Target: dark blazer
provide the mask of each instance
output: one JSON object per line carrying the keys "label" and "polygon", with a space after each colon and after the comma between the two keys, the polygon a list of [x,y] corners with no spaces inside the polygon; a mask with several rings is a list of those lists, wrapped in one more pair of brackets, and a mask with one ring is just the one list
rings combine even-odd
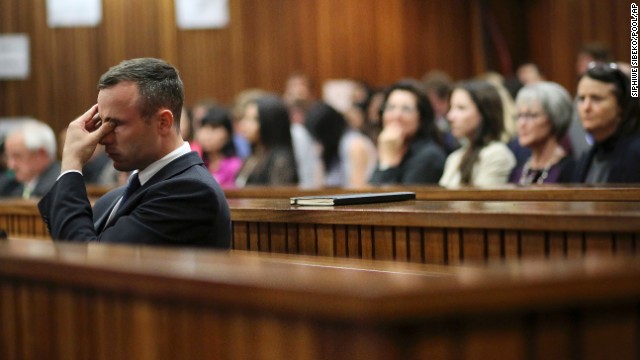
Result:
{"label": "dark blazer", "polygon": [[585,181],[594,156],[604,156],[610,163],[610,170],[606,183],[640,183],[640,135],[634,135],[617,137],[609,139],[600,144],[593,146],[581,157],[575,170],[573,181],[581,183]]}
{"label": "dark blazer", "polygon": [[106,223],[111,211],[124,192],[124,187],[112,190],[97,201],[92,211],[82,176],[74,172],[66,174],[59,179],[51,190],[38,204],[42,216],[49,229],[53,239],[77,241],[97,241],[111,243],[202,246],[225,249],[229,249],[231,241],[231,226],[229,209],[223,192],[207,170],[198,154],[191,152],[176,159],[165,166],[139,189],[121,206],[110,222]]}
{"label": "dark blazer", "polygon": [[[45,195],[52,187],[55,183],[57,178],[60,174],[60,162],[54,161],[39,175],[38,180],[31,194],[31,197],[40,197]],[[21,197],[24,189],[24,184],[18,182],[17,185],[11,187],[7,192],[2,194],[3,196],[14,197]]]}

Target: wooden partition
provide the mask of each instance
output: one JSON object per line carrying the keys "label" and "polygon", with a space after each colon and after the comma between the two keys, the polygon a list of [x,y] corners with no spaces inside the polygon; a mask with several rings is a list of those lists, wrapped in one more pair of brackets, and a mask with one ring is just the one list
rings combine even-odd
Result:
{"label": "wooden partition", "polygon": [[0,199],[0,230],[4,230],[10,236],[16,238],[25,237],[30,238],[51,239],[47,227],[41,217],[35,200],[11,199]]}
{"label": "wooden partition", "polygon": [[636,253],[640,239],[640,202],[618,202],[486,201],[410,201],[364,205],[324,207],[291,206],[287,199],[230,199],[233,227],[233,249],[269,252],[404,261],[437,264],[482,263],[492,259],[542,258],[566,258],[581,257],[593,253],[609,256],[620,254]]}
{"label": "wooden partition", "polygon": [[[593,253],[609,256],[623,254],[635,254],[640,246],[640,202],[572,201],[409,201],[380,204],[330,207],[298,207],[289,205],[288,199],[229,199],[233,230],[232,249],[262,252],[313,255],[344,258],[355,258],[448,265],[464,263],[483,263],[493,259],[550,258],[574,258]],[[46,239],[50,237],[33,200],[5,200],[0,203],[0,227],[12,237],[34,237]]]}
{"label": "wooden partition", "polygon": [[[376,192],[409,191],[415,192],[417,200],[463,200],[494,201],[640,201],[640,185],[614,184],[599,184],[595,186],[584,184],[548,184],[523,187],[511,184],[492,187],[462,187],[454,189],[448,189],[438,186],[421,185],[405,186],[397,186],[389,185],[355,189],[341,188],[302,188],[294,186],[250,186],[234,189],[224,189],[225,194],[228,199],[243,198],[287,198],[295,196],[302,196],[353,193]],[[96,188],[93,193],[97,193],[100,189]]]}
{"label": "wooden partition", "polygon": [[[243,198],[287,198],[295,196],[304,196],[349,193],[406,191],[415,192],[418,200],[464,200],[517,201],[640,201],[640,184],[600,184],[596,185],[580,184],[546,184],[523,187],[512,184],[491,187],[463,187],[455,189],[448,189],[438,186],[421,185],[405,186],[384,185],[353,189],[347,188],[303,188],[295,186],[249,186],[241,188],[223,188],[225,195],[228,199]],[[98,198],[113,188],[109,186],[88,185],[87,189],[88,195],[93,198]]]}
{"label": "wooden partition", "polygon": [[457,359],[637,359],[640,322],[640,262],[636,259],[590,259],[574,262],[526,262],[484,269],[424,266],[419,270],[408,270],[379,263],[377,268],[358,268],[354,263],[325,265],[293,259],[266,259],[252,255],[93,244],[85,245],[22,241],[0,242],[0,359],[213,359]]}

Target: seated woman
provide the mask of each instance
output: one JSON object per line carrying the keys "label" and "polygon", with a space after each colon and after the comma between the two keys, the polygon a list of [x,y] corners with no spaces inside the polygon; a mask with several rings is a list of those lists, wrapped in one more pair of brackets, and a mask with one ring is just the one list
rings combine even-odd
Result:
{"label": "seated woman", "polygon": [[450,121],[452,134],[462,143],[462,147],[449,155],[446,160],[445,169],[439,184],[448,188],[457,187],[461,185],[482,186],[498,185],[507,183],[510,174],[516,163],[515,157],[506,145],[500,141],[504,128],[504,124],[502,102],[499,94],[495,87],[487,81],[477,80],[460,83],[454,89],[450,100],[451,106],[446,118]]}
{"label": "seated woman", "polygon": [[316,102],[306,114],[305,124],[314,138],[321,144],[324,170],[324,186],[331,186],[353,188],[366,186],[369,178],[376,166],[376,150],[372,140],[359,131],[349,126],[345,117],[331,106],[323,102]]}
{"label": "seated woman", "polygon": [[511,174],[510,182],[522,185],[564,182],[570,182],[575,165],[575,161],[564,149],[560,144],[560,140],[565,134],[570,123],[573,107],[571,98],[567,91],[556,82],[537,82],[526,86],[519,91],[516,99],[518,140],[521,147],[531,149],[531,155],[524,164],[516,167]]}
{"label": "seated woman", "polygon": [[238,131],[250,142],[252,149],[251,154],[245,161],[236,179],[236,185],[240,187],[247,185],[294,185],[298,183],[296,163],[293,151],[288,110],[282,101],[277,96],[267,95],[251,102],[246,106],[244,114],[238,125]]}
{"label": "seated woman", "polygon": [[202,117],[200,125],[195,133],[195,137],[202,151],[202,155],[205,165],[216,180],[223,187],[231,187],[235,185],[235,178],[243,163],[241,158],[237,154],[233,140],[233,133],[231,116],[228,111],[218,106],[214,106],[208,110],[206,114]]}
{"label": "seated woman", "polygon": [[630,80],[615,64],[599,63],[593,63],[589,68],[580,78],[577,89],[578,109],[584,129],[593,137],[595,143],[581,158],[574,174],[574,181],[589,183],[640,183],[640,133],[639,104],[638,99],[631,96],[631,89]]}
{"label": "seated woman", "polygon": [[434,112],[426,95],[412,82],[401,82],[393,85],[385,91],[385,95],[381,113],[383,128],[378,137],[378,166],[369,180],[370,184],[436,184],[441,175],[444,167],[446,155],[438,139],[434,119]]}

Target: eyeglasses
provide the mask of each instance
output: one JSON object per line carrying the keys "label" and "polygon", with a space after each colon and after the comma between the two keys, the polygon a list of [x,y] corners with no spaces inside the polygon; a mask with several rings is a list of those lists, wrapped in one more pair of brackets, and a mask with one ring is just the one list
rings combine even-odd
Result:
{"label": "eyeglasses", "polygon": [[534,120],[544,115],[544,114],[537,112],[539,113],[519,113],[514,115],[514,120],[517,121],[521,119],[527,122],[533,121]]}
{"label": "eyeglasses", "polygon": [[392,112],[397,110],[404,114],[412,114],[416,112],[416,108],[411,106],[403,105],[398,105],[388,104],[383,107],[383,112]]}

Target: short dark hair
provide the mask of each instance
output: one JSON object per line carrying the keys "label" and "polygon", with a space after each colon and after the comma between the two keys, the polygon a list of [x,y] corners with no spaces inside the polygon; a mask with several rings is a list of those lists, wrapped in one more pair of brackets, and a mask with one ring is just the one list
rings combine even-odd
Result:
{"label": "short dark hair", "polygon": [[184,99],[184,90],[182,81],[176,68],[163,60],[154,58],[139,58],[124,61],[112,67],[102,75],[98,83],[98,90],[109,88],[123,82],[133,82],[137,84],[140,97],[137,107],[142,117],[147,119],[162,107],[168,108],[173,114],[175,127],[179,130],[180,120]]}
{"label": "short dark hair", "polygon": [[618,105],[622,112],[621,117],[621,121],[616,131],[619,134],[628,134],[640,132],[640,103],[636,97],[635,99],[632,95],[630,78],[614,63],[599,63],[595,62],[590,64],[588,69],[580,78],[588,77],[595,80],[614,85],[613,91]]}
{"label": "short dark hair", "polygon": [[435,124],[435,117],[433,108],[427,96],[421,88],[419,83],[414,80],[409,80],[405,79],[394,84],[385,89],[383,104],[380,109],[380,118],[382,119],[385,107],[389,97],[394,91],[398,90],[407,91],[413,94],[416,98],[416,105],[419,115],[419,126],[415,136],[416,139],[430,139],[439,144],[441,143]]}
{"label": "short dark hair", "polygon": [[225,143],[221,150],[222,154],[226,157],[236,156],[237,152],[233,139],[233,131],[231,115],[229,111],[224,108],[215,105],[214,107],[210,108],[201,121],[201,127],[223,128],[227,131],[228,137],[227,143]]}

